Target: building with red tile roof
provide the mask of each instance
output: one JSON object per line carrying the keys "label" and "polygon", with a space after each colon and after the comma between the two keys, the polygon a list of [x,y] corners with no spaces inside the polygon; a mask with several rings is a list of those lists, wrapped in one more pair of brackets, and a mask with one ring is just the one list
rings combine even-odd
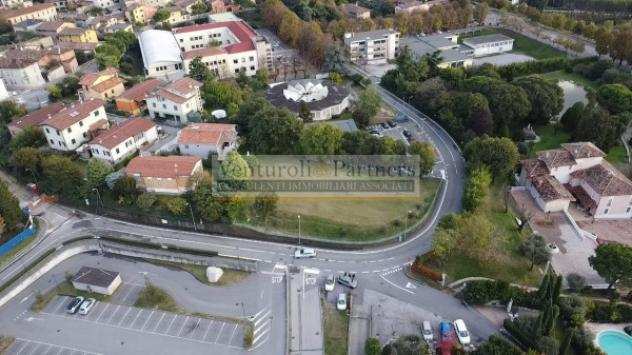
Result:
{"label": "building with red tile roof", "polygon": [[52,21],[56,19],[57,13],[55,6],[52,4],[38,4],[36,3],[31,6],[12,9],[4,9],[0,12],[0,16],[6,20],[12,25],[14,25],[22,21],[31,20]]}
{"label": "building with red tile roof", "polygon": [[115,99],[117,110],[129,113],[131,115],[140,115],[142,110],[146,109],[146,99],[157,89],[166,84],[158,79],[149,79],[133,86],[125,91]]}
{"label": "building with red tile roof", "polygon": [[125,169],[126,175],[134,178],[137,183],[137,187],[148,192],[168,194],[182,194],[191,191],[195,188],[198,176],[203,173],[202,161],[199,157],[187,156],[146,156],[133,158]]}
{"label": "building with red tile roof", "polygon": [[143,146],[153,144],[158,138],[157,126],[151,120],[139,118],[134,118],[117,124],[104,131],[98,132],[96,136],[86,145],[86,150],[93,157],[115,164],[140,150]]}
{"label": "building with red tile roof", "polygon": [[61,102],[56,102],[47,105],[35,111],[31,112],[24,116],[15,119],[8,124],[8,128],[11,135],[14,137],[28,127],[37,126],[51,116],[64,108],[64,104]]}
{"label": "building with red tile roof", "polygon": [[203,104],[200,93],[200,88],[203,84],[189,77],[184,77],[173,82],[156,90],[150,95],[146,99],[149,116],[157,120],[168,120],[177,125],[186,124],[189,120],[189,116],[193,114],[198,113],[202,110]]}
{"label": "building with red tile roof", "polygon": [[40,123],[46,137],[49,147],[56,150],[67,151],[74,151],[84,143],[90,140],[92,132],[100,128],[108,128],[108,123],[104,106],[105,102],[99,99],[91,99],[83,101],[77,101],[59,111]]}
{"label": "building with red tile roof", "polygon": [[95,98],[103,100],[113,99],[122,94],[125,90],[123,79],[119,77],[119,73],[117,69],[110,67],[102,71],[95,73],[89,73],[82,76],[79,83],[82,87],[81,92],[84,98]]}
{"label": "building with red tile roof", "polygon": [[220,160],[223,160],[228,153],[237,147],[237,136],[236,125],[232,124],[206,123],[196,123],[188,126],[180,130],[178,138],[178,146],[182,154],[196,156],[206,160],[210,154],[216,154]]}

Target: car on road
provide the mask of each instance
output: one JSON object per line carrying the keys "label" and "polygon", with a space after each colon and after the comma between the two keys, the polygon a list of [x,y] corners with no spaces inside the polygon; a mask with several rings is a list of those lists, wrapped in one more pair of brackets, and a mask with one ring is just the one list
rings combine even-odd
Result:
{"label": "car on road", "polygon": [[343,292],[338,295],[336,306],[339,311],[343,311],[347,309],[347,297],[346,293]]}
{"label": "car on road", "polygon": [[87,300],[83,301],[79,309],[78,313],[82,315],[87,315],[93,307],[95,305],[96,301],[94,298],[88,298]]}
{"label": "car on road", "polygon": [[326,279],[324,288],[326,292],[330,292],[334,290],[335,286],[335,279],[333,274],[330,274]]}
{"label": "car on road", "polygon": [[426,342],[430,344],[433,341],[434,337],[434,333],[431,325],[429,321],[423,321],[422,324],[422,334],[423,338]]}
{"label": "car on road", "polygon": [[71,314],[75,314],[76,313],[83,302],[84,300],[84,298],[80,296],[76,297],[68,304],[67,309],[67,313]]}
{"label": "car on road", "polygon": [[297,258],[312,258],[316,256],[316,252],[315,249],[310,248],[306,248],[300,247],[295,250],[294,257]]}
{"label": "car on road", "polygon": [[340,284],[348,287],[354,289],[357,287],[357,278],[355,274],[353,273],[348,273],[346,272],[341,275],[338,276],[337,280]]}
{"label": "car on road", "polygon": [[461,344],[465,346],[470,344],[471,340],[470,335],[464,322],[462,319],[458,319],[453,322],[454,326],[458,339]]}
{"label": "car on road", "polygon": [[388,126],[392,128],[396,127],[396,122],[392,121],[394,120],[391,120],[387,121]]}

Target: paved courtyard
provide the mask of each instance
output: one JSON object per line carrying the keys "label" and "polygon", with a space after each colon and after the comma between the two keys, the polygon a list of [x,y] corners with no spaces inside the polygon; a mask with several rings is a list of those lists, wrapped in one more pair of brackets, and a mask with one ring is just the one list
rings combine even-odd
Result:
{"label": "paved courtyard", "polygon": [[472,61],[474,66],[478,66],[486,63],[498,66],[502,66],[514,63],[518,63],[530,61],[534,60],[534,58],[530,56],[522,54],[516,53],[506,53],[497,55],[484,57],[480,58],[476,58]]}
{"label": "paved courtyard", "polygon": [[7,355],[79,355],[102,355],[99,353],[91,352],[71,347],[63,346],[50,343],[26,339],[24,338],[15,338],[15,340],[11,346],[2,354]]}

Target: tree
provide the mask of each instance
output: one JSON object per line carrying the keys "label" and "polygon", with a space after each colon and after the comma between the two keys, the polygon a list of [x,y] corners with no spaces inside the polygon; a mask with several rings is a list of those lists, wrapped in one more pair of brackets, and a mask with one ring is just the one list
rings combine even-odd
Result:
{"label": "tree", "polygon": [[115,195],[120,198],[134,198],[137,194],[136,181],[133,177],[129,176],[123,176],[117,180],[112,189]]}
{"label": "tree", "polygon": [[101,160],[97,159],[91,159],[88,163],[86,169],[86,182],[89,189],[97,188],[98,189],[104,185],[106,177],[112,172],[112,167],[106,163]]}
{"label": "tree", "polygon": [[50,85],[49,85],[47,89],[48,89],[49,97],[53,102],[57,101],[62,98],[62,90],[60,86],[56,84],[52,84]]}
{"label": "tree", "polygon": [[40,127],[34,126],[27,126],[13,138],[10,143],[10,147],[12,151],[16,151],[21,148],[29,147],[36,148],[46,145],[46,140],[45,136],[43,132]]}
{"label": "tree", "polygon": [[487,16],[489,12],[489,5],[484,2],[480,2],[475,6],[473,16],[476,21],[481,25],[484,23]]}
{"label": "tree", "polygon": [[14,152],[13,156],[13,160],[16,166],[17,167],[31,173],[34,178],[38,175],[38,170],[42,157],[41,153],[38,149],[30,147],[21,148]]}
{"label": "tree", "polygon": [[253,212],[256,219],[265,221],[276,212],[277,205],[278,201],[278,196],[274,194],[268,193],[263,194],[256,195],[252,208]]}
{"label": "tree", "polygon": [[1,214],[0,217],[0,238],[3,235],[6,229],[6,224],[4,219]]}
{"label": "tree", "polygon": [[500,178],[501,179],[505,178],[511,173],[518,162],[519,156],[518,150],[515,144],[509,138],[496,138],[484,136],[478,137],[469,142],[465,147],[464,154],[468,163],[468,167],[475,169],[480,167],[487,166],[494,179]]}
{"label": "tree", "polygon": [[213,74],[207,66],[202,62],[201,57],[196,57],[189,63],[189,75],[194,79],[203,82],[213,78]]}
{"label": "tree", "polygon": [[531,109],[529,113],[529,123],[537,125],[544,125],[549,123],[563,108],[563,90],[558,86],[556,81],[548,79],[540,75],[530,75],[532,76],[521,77],[513,81],[526,92],[531,104]]}
{"label": "tree", "polygon": [[157,196],[153,194],[149,193],[141,193],[137,198],[137,204],[139,208],[145,211],[146,211],[150,210],[152,206],[153,207],[157,200]]}
{"label": "tree", "polygon": [[531,263],[530,270],[532,270],[535,264],[541,265],[549,261],[551,256],[544,239],[541,235],[534,234],[529,238],[525,240],[520,244],[519,248],[519,252],[524,256],[530,259]]}
{"label": "tree", "polygon": [[12,119],[16,117],[20,117],[26,115],[27,111],[24,106],[16,104],[16,103],[10,100],[6,100],[1,102],[0,103],[0,123],[9,123]]}
{"label": "tree", "polygon": [[81,166],[66,156],[52,155],[42,158],[41,165],[43,178],[42,185],[44,192],[51,194],[60,194],[65,196],[66,198],[79,197],[79,193],[83,183],[84,172]]}
{"label": "tree", "polygon": [[488,170],[484,166],[470,171],[466,184],[463,197],[463,205],[466,211],[474,211],[482,205],[489,192],[489,188],[492,178]]}
{"label": "tree", "polygon": [[225,109],[230,117],[239,112],[239,106],[242,102],[244,93],[238,85],[233,82],[213,80],[206,80],[201,89],[201,95],[205,102],[205,108],[212,110],[219,108]]}
{"label": "tree", "polygon": [[304,129],[301,134],[299,141],[302,154],[321,155],[332,155],[337,154],[341,151],[342,137],[342,131],[337,127],[327,124],[313,124]]}
{"label": "tree", "polygon": [[3,228],[5,232],[15,232],[22,219],[22,212],[20,208],[18,199],[11,193],[7,184],[2,180],[0,180],[0,216],[2,216],[3,222],[4,227]]}
{"label": "tree", "polygon": [[380,355],[381,353],[381,345],[378,339],[373,337],[366,339],[364,350],[365,354],[366,355]]}
{"label": "tree", "polygon": [[248,164],[236,150],[232,150],[227,156],[221,164],[222,178],[228,180],[244,180],[248,178],[250,174],[250,170]]}
{"label": "tree", "polygon": [[288,43],[292,47],[296,48],[299,38],[301,30],[301,21],[296,14],[291,11],[286,11],[282,16],[278,32],[279,38],[284,42]]}
{"label": "tree", "polygon": [[627,280],[632,280],[632,248],[618,243],[609,243],[607,244],[603,244],[597,247],[593,256],[589,257],[589,262],[592,268],[596,270],[598,274],[608,282],[608,289],[611,289],[617,282]]}
{"label": "tree", "polygon": [[305,122],[311,122],[312,120],[312,114],[306,102],[302,101],[301,101],[299,105],[299,110],[298,114],[301,119]]}
{"label": "tree", "polygon": [[114,67],[118,68],[120,63],[121,58],[123,54],[119,48],[109,43],[105,43],[95,48],[95,58],[99,66],[99,68]]}
{"label": "tree", "polygon": [[423,142],[415,141],[410,144],[409,148],[410,154],[414,155],[419,157],[420,161],[420,176],[429,174],[432,170],[436,161],[437,157],[436,151],[434,147],[428,142]]}
{"label": "tree", "polygon": [[524,353],[517,347],[499,335],[494,334],[489,337],[489,339],[476,348],[472,354],[475,355],[523,355]]}
{"label": "tree", "polygon": [[203,14],[208,12],[209,11],[208,7],[204,2],[200,1],[198,1],[192,6],[192,10],[193,14]]}
{"label": "tree", "polygon": [[158,203],[166,209],[170,213],[175,216],[182,216],[186,213],[188,204],[184,198],[176,196],[160,196],[158,199]]}
{"label": "tree", "polygon": [[243,197],[237,196],[232,196],[228,201],[226,205],[226,219],[231,223],[235,223],[239,221],[242,221],[246,219],[246,213],[248,208],[247,203]]}
{"label": "tree", "polygon": [[581,119],[583,114],[584,114],[585,106],[583,102],[579,101],[574,104],[566,110],[562,116],[560,122],[565,131],[572,133],[576,130],[577,126]]}
{"label": "tree", "polygon": [[354,117],[357,123],[361,127],[365,127],[369,125],[370,119],[376,115],[379,111],[381,104],[381,98],[374,86],[370,86],[363,90],[360,94],[356,103],[354,113]]}
{"label": "tree", "polygon": [[632,111],[632,90],[621,84],[606,84],[599,87],[597,91],[597,99],[600,104],[607,109],[610,113],[615,114],[621,113],[625,111]]}
{"label": "tree", "polygon": [[204,175],[198,182],[195,189],[192,194],[192,202],[194,203],[196,212],[204,221],[213,222],[219,221],[223,218],[225,211],[220,199],[213,196],[213,184],[209,175]]}
{"label": "tree", "polygon": [[614,39],[613,33],[602,26],[600,26],[597,31],[595,37],[596,46],[596,50],[599,55],[605,55],[610,53],[612,44]]}
{"label": "tree", "polygon": [[250,132],[246,139],[244,146],[244,150],[252,152],[256,154],[293,154],[298,146],[303,124],[298,118],[285,108],[268,107],[258,111],[251,117],[249,127]]}
{"label": "tree", "polygon": [[574,141],[591,141],[603,150],[607,151],[617,144],[618,139],[625,128],[625,122],[618,120],[616,116],[612,116],[606,110],[595,104],[589,105],[585,109],[580,120],[577,124],[575,131],[571,134]]}
{"label": "tree", "polygon": [[158,9],[152,18],[152,19],[155,23],[159,23],[164,21],[168,19],[170,16],[171,15],[169,11],[161,8],[162,9]]}
{"label": "tree", "polygon": [[570,289],[574,291],[580,291],[585,287],[586,283],[585,278],[582,276],[578,274],[574,273],[571,273],[566,276],[567,283]]}

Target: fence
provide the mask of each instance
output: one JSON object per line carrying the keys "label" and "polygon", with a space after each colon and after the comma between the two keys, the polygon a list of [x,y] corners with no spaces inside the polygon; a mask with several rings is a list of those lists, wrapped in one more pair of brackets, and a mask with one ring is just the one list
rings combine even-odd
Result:
{"label": "fence", "polygon": [[31,225],[18,234],[13,237],[9,240],[0,246],[0,257],[10,252],[18,245],[23,241],[33,236],[37,232],[37,228],[35,224],[31,222]]}

